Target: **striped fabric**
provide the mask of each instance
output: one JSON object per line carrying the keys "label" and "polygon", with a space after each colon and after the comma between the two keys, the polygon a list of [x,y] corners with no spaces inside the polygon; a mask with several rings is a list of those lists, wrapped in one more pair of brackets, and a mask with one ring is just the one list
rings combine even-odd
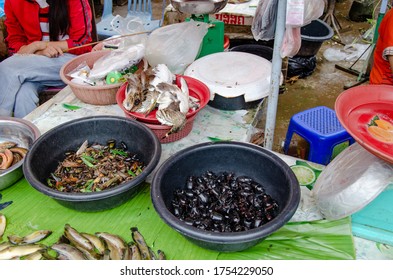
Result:
{"label": "striped fabric", "polygon": [[49,6],[48,6],[44,8],[40,7],[39,12],[39,18],[40,26],[42,33],[42,41],[50,41],[49,34]]}
{"label": "striped fabric", "polygon": [[[49,6],[46,2],[45,0],[36,0],[40,7],[39,12],[39,18],[40,26],[42,34],[42,41],[50,41],[49,30]],[[67,34],[61,37],[60,34],[58,39],[59,41],[68,39],[69,37]]]}

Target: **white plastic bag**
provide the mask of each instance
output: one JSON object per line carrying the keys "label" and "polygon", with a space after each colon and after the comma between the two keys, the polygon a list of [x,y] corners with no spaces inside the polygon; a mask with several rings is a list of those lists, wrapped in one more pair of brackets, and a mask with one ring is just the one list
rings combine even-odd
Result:
{"label": "white plastic bag", "polygon": [[343,61],[347,61],[366,60],[369,56],[372,49],[369,44],[351,44],[347,45],[342,48],[327,48],[323,53],[324,58],[329,61],[332,62]]}
{"label": "white plastic bag", "polygon": [[185,22],[173,24],[158,28],[151,33],[148,38],[146,48],[146,58],[150,65],[154,67],[159,64],[166,64],[173,74],[182,74],[188,65],[194,61],[199,53],[202,41],[208,30],[208,24],[203,22],[188,21],[190,22]]}
{"label": "white plastic bag", "polygon": [[103,79],[109,72],[114,71],[121,71],[130,67],[140,62],[144,56],[145,52],[145,46],[142,44],[138,44],[132,46],[116,50],[110,51],[95,62],[90,72],[90,79],[94,80]]}
{"label": "white plastic bag", "polygon": [[309,24],[313,20],[320,18],[324,12],[324,8],[325,4],[324,0],[287,0],[286,26],[299,27]]}
{"label": "white plastic bag", "polygon": [[[111,26],[120,36],[144,32],[146,31],[144,27],[141,19],[137,17],[131,17],[129,16],[125,18],[117,14],[111,21]],[[119,48],[137,44],[146,44],[147,39],[148,35],[147,34],[141,34],[133,36],[122,37],[119,44]],[[116,38],[116,36],[113,37]]]}
{"label": "white plastic bag", "polygon": [[270,40],[274,39],[277,12],[278,0],[260,0],[258,4],[252,24],[251,29],[253,36],[255,40]]}
{"label": "white plastic bag", "polygon": [[319,210],[326,219],[333,220],[339,219],[350,215],[362,209],[384,190],[393,179],[393,165],[386,162],[370,153],[357,143],[350,146],[343,151],[330,163],[326,167],[319,176],[312,190],[312,196],[314,197]]}
{"label": "white plastic bag", "polygon": [[283,43],[282,41],[281,56],[282,58],[287,57],[292,57],[298,53],[301,47],[301,28],[299,27],[295,27],[287,26],[287,27],[284,34]]}
{"label": "white plastic bag", "polygon": [[301,47],[301,32],[300,27],[304,26],[308,24],[312,21],[317,19],[322,16],[324,9],[325,4],[323,0],[287,0],[286,28],[281,49],[281,57],[292,57],[297,54]]}

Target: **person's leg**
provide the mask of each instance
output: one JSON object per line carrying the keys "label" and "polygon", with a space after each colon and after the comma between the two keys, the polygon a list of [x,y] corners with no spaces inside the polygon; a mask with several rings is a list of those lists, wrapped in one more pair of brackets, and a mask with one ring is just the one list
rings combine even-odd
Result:
{"label": "person's leg", "polygon": [[31,82],[25,82],[20,86],[19,90],[16,95],[15,99],[15,103],[13,113],[14,111],[14,117],[21,118],[22,118],[28,114],[32,111],[38,106],[39,100],[38,93],[41,89],[42,87],[39,83]]}
{"label": "person's leg", "polygon": [[[64,64],[76,56],[69,54],[65,54],[57,58],[50,58],[38,55],[30,55],[26,56],[18,55],[13,55],[0,63],[0,115],[4,115],[11,116],[16,100],[16,95],[26,96],[27,95],[20,91],[23,83],[28,82],[35,82],[45,86],[63,86],[64,84],[61,79],[59,73],[62,66]],[[25,88],[31,93],[31,86]],[[34,96],[26,101],[34,101]],[[31,107],[36,105],[31,104]]]}

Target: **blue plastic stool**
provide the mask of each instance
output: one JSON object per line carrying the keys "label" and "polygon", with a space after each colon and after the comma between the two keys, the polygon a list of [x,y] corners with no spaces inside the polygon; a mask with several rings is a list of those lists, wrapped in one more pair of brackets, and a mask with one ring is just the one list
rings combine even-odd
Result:
{"label": "blue plastic stool", "polygon": [[317,107],[306,110],[293,115],[290,121],[284,145],[284,152],[287,154],[293,134],[296,133],[309,143],[309,154],[307,160],[326,165],[330,162],[334,147],[339,144],[344,142],[349,141],[349,144],[354,144],[354,139],[349,134],[341,125],[336,115],[334,110],[324,106]]}

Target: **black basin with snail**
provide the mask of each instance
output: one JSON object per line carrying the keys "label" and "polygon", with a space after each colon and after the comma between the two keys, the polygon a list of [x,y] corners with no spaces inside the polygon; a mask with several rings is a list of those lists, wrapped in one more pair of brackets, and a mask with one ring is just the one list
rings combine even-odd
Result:
{"label": "black basin with snail", "polygon": [[[54,128],[41,136],[31,147],[25,159],[23,170],[26,178],[30,185],[42,193],[54,199],[64,206],[81,211],[100,211],[116,207],[128,201],[140,188],[148,175],[154,170],[158,163],[161,155],[161,145],[158,139],[150,129],[134,120],[122,117],[108,116],[95,116],[82,118],[70,121]],[[119,141],[123,141],[127,146],[129,152],[137,154],[140,160],[144,162],[146,166],[143,172],[132,180],[121,184],[115,187],[100,192],[82,193],[68,193],[62,192],[49,188],[46,184],[47,179],[56,168],[59,162],[65,159],[65,151],[76,150],[86,140],[91,144],[96,143],[103,144],[112,139]]]}
{"label": "black basin with snail", "polygon": [[[217,251],[239,251],[244,250],[255,245],[287,223],[295,213],[300,200],[300,187],[295,175],[286,163],[270,151],[252,144],[237,142],[219,142],[215,143],[202,143],[180,151],[171,157],[162,164],[154,175],[151,187],[151,197],[155,209],[163,221],[198,246]],[[185,188],[187,177],[191,175],[199,176],[209,170],[215,173],[225,172],[234,172],[236,176],[248,176],[264,186],[266,193],[276,200],[280,207],[278,215],[273,219],[260,227],[240,232],[226,233],[212,232],[198,229],[181,221],[173,215],[170,209],[175,189]]]}

